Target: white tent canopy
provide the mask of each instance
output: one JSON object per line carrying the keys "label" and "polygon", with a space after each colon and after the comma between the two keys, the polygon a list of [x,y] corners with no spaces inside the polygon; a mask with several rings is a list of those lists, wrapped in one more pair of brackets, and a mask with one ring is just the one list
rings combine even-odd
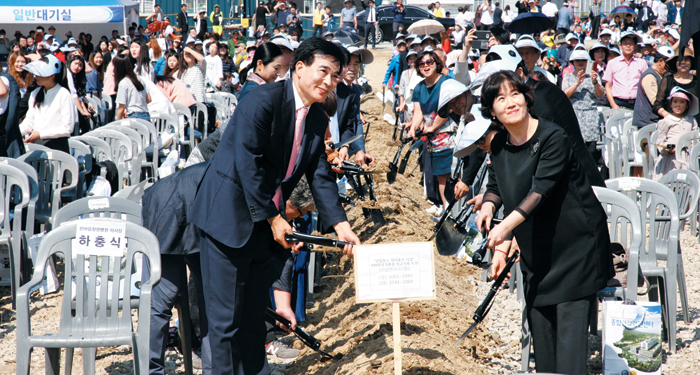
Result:
{"label": "white tent canopy", "polygon": [[82,2],[63,0],[34,0],[30,2],[25,2],[14,0],[0,0],[0,28],[4,28],[7,36],[11,38],[17,30],[26,36],[30,30],[34,30],[39,26],[43,26],[47,33],[49,26],[53,26],[57,29],[55,34],[61,41],[65,41],[65,33],[71,31],[75,37],[81,32],[92,34],[94,44],[103,34],[110,38],[112,30],[118,30],[121,36],[126,34],[131,23],[139,21],[138,16],[139,3],[128,0],[89,0]]}

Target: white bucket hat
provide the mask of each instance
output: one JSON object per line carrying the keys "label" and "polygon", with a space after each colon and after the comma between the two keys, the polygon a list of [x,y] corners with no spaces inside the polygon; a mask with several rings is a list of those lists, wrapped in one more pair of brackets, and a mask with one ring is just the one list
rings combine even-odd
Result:
{"label": "white bucket hat", "polygon": [[483,117],[480,108],[480,104],[474,104],[470,112],[474,116],[475,120],[466,125],[456,146],[453,155],[458,158],[463,158],[476,150],[478,140],[482,138],[487,132],[491,124],[491,120]]}
{"label": "white bucket hat", "polygon": [[530,47],[536,49],[541,54],[542,50],[535,41],[533,37],[529,35],[524,35],[519,38],[515,44],[516,49]]}
{"label": "white bucket hat", "polygon": [[364,48],[362,48],[354,46],[350,46],[346,49],[353,55],[358,55],[360,58],[360,63],[363,64],[370,64],[373,62],[374,58],[372,52]]}
{"label": "white bucket hat", "polygon": [[569,61],[571,62],[575,61],[580,60],[590,61],[591,60],[590,56],[585,49],[576,49],[570,54]]}
{"label": "white bucket hat", "polygon": [[673,87],[667,99],[670,100],[675,97],[683,98],[689,101],[690,103],[688,111],[687,116],[693,117],[698,114],[700,110],[698,101],[697,97],[686,90],[680,87],[676,86],[677,87]]}

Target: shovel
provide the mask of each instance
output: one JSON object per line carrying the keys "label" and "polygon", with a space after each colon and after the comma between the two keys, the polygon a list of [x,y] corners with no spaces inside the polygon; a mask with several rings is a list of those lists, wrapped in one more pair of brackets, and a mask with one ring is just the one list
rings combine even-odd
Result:
{"label": "shovel", "polygon": [[397,164],[398,164],[403,148],[405,144],[401,144],[398,149],[393,160],[389,165],[389,172],[387,172],[387,180],[389,184],[393,184],[396,180],[397,172],[398,172],[398,168]]}
{"label": "shovel", "polygon": [[458,252],[468,233],[464,225],[473,211],[475,205],[470,205],[462,208],[457,215],[457,220],[447,215],[442,225],[435,234],[436,247],[440,255],[447,256],[453,256]]}
{"label": "shovel", "polygon": [[[376,202],[377,200],[374,189],[373,178],[371,174],[365,174],[364,177],[366,185],[367,183],[369,199]],[[379,209],[370,209],[370,214],[371,212],[373,222],[377,224],[385,225],[386,221],[381,210]]]}
{"label": "shovel", "polygon": [[417,149],[422,145],[424,145],[423,141],[419,139],[418,139],[410,146],[409,150],[402,160],[401,161],[398,169],[398,173],[403,174],[404,174],[407,166],[407,164],[413,151]]}
{"label": "shovel", "polygon": [[463,163],[462,159],[458,159],[458,161],[454,171],[450,177],[446,181],[444,193],[446,200],[450,201],[454,200],[454,191],[456,183],[458,182]]}

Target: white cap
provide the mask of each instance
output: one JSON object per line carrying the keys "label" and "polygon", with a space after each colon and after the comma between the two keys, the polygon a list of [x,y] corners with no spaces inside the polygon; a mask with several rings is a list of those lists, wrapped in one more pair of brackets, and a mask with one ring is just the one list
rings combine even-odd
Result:
{"label": "white cap", "polygon": [[583,49],[577,49],[571,52],[570,56],[569,57],[569,61],[574,62],[572,61],[581,60],[590,61],[590,57],[585,48]]}
{"label": "white cap", "polygon": [[404,38],[405,40],[406,36],[402,33],[397,33],[395,37],[395,39]]}
{"label": "white cap", "polygon": [[520,48],[525,48],[529,47],[533,48],[537,50],[538,50],[541,54],[542,50],[538,45],[532,36],[528,35],[522,35],[515,44],[515,47],[519,49]]}
{"label": "white cap", "polygon": [[655,40],[650,34],[644,33],[645,34],[641,35],[642,39],[642,43],[640,44],[646,45],[650,45],[657,42]]}
{"label": "white cap", "polygon": [[414,50],[409,50],[406,56],[408,58],[410,56],[419,54]]}
{"label": "white cap", "polygon": [[73,52],[78,50],[74,47],[71,47],[67,46],[65,47],[61,47],[60,50],[61,52],[68,53]]}
{"label": "white cap", "polygon": [[412,42],[411,41],[410,46],[415,45],[413,44],[421,45],[422,41],[421,38],[416,36]]}
{"label": "white cap", "polygon": [[441,85],[439,94],[438,113],[444,107],[453,99],[470,89],[465,85],[459,82],[454,79],[447,79]]}
{"label": "white cap", "polygon": [[23,69],[28,71],[36,76],[43,77],[49,77],[53,75],[61,72],[61,62],[54,55],[50,54],[45,56],[48,60],[48,63],[40,60],[36,60],[24,66]]}
{"label": "white cap", "polygon": [[199,39],[196,39],[195,41],[195,45],[202,44],[204,43]]}
{"label": "white cap", "polygon": [[671,47],[666,46],[662,46],[658,48],[656,52],[658,53],[667,59],[667,60],[673,58],[675,55],[675,53]]}
{"label": "white cap", "polygon": [[489,60],[489,55],[492,58],[497,57],[497,58],[483,64],[478,73],[471,86],[472,90],[482,85],[486,78],[495,73],[502,70],[515,71],[522,59],[515,49],[512,45],[498,45],[491,47],[487,55],[487,60]]}
{"label": "white cap", "polygon": [[290,42],[285,36],[279,34],[269,40],[280,47],[282,47],[286,48],[290,51],[294,51],[294,49]]}
{"label": "white cap", "polygon": [[299,47],[300,43],[298,41],[292,40],[291,39],[290,43],[293,49],[294,50],[295,50]]}
{"label": "white cap", "polygon": [[680,35],[677,30],[673,29],[669,29],[667,32],[670,36],[677,40],[680,40]]}
{"label": "white cap", "polygon": [[346,47],[350,54],[360,56],[360,63],[363,64],[370,64],[373,62],[374,58],[373,53],[367,49],[354,46],[353,46]]}
{"label": "white cap", "polygon": [[621,41],[625,38],[629,38],[631,37],[635,38],[635,42],[637,43],[641,43],[642,41],[642,37],[635,33],[630,31],[625,31],[621,33],[620,37],[620,41]]}
{"label": "white cap", "polygon": [[594,50],[599,49],[603,49],[608,51],[609,53],[609,48],[603,44],[599,42],[596,42],[591,48],[589,51],[589,55],[592,59],[593,57]]}
{"label": "white cap", "polygon": [[614,52],[618,54],[619,55],[621,55],[621,52],[617,46],[614,46],[610,48],[610,52]]}
{"label": "white cap", "polygon": [[185,44],[195,43],[195,39],[190,36],[190,38],[189,36]]}
{"label": "white cap", "polygon": [[568,33],[565,38],[566,42],[568,42],[573,39],[577,39],[575,40],[580,41],[578,37],[572,33]]}
{"label": "white cap", "polygon": [[421,42],[421,43],[427,40],[434,40],[432,41],[436,40],[432,37],[433,36],[428,35],[424,36]]}
{"label": "white cap", "polygon": [[680,97],[690,101],[689,109],[687,115],[688,116],[692,117],[698,114],[700,109],[697,97],[681,87],[676,86],[672,88],[672,89],[667,99],[671,99],[674,97]]}
{"label": "white cap", "polygon": [[609,26],[613,27],[611,26],[617,26],[616,22],[612,21],[611,21],[609,25]]}
{"label": "white cap", "polygon": [[326,36],[330,36],[328,35],[333,36],[334,34],[334,33],[330,31],[326,31],[323,35],[324,39]]}
{"label": "white cap", "polygon": [[424,53],[426,51],[431,51],[435,50],[431,47],[433,46],[428,46],[423,49]]}
{"label": "white cap", "polygon": [[491,124],[491,120],[483,117],[480,108],[480,104],[474,104],[471,109],[470,113],[474,116],[475,120],[466,125],[457,144],[453,155],[458,158],[463,158],[477,149],[477,141],[483,137],[487,132]]}
{"label": "white cap", "polygon": [[77,45],[78,44],[75,39],[76,38],[70,37],[72,38],[69,38],[66,44],[67,45],[73,44]]}
{"label": "white cap", "polygon": [[398,45],[402,44],[406,45],[407,44],[405,39],[401,38],[403,39],[397,40],[396,46],[398,47]]}
{"label": "white cap", "polygon": [[599,33],[599,37],[603,37],[601,36],[606,35],[612,36],[613,34],[613,32],[609,29],[604,29]]}
{"label": "white cap", "polygon": [[238,84],[240,82],[239,78],[239,74],[234,72],[233,74],[232,72],[232,79],[231,83],[234,85]]}

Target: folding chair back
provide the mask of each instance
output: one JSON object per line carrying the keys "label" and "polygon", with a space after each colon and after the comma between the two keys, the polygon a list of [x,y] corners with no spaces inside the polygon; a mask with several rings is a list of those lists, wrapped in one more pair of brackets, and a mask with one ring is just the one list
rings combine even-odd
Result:
{"label": "folding chair back", "polygon": [[[148,230],[132,222],[110,219],[85,219],[62,224],[47,234],[40,243],[35,270],[31,280],[18,291],[17,318],[17,374],[29,375],[31,348],[43,346],[46,350],[46,369],[57,374],[61,348],[66,348],[67,368],[72,364],[73,348],[83,348],[85,373],[94,373],[94,348],[108,346],[129,345],[133,348],[135,374],[144,375],[148,373],[151,291],[153,286],[159,282],[161,273],[159,244],[157,238]],[[46,263],[49,257],[61,252],[65,260],[64,289],[61,311],[60,325],[57,333],[45,335],[32,335],[31,331],[29,291],[43,281]],[[132,285],[132,267],[137,253],[145,255],[148,259],[151,271],[149,280],[141,285],[139,303],[139,322],[137,332],[133,332],[132,318],[129,306],[118,302],[130,300],[130,289],[119,285]],[[123,226],[125,242],[111,231],[104,235],[97,234],[76,236],[80,228],[90,228],[104,231],[108,226],[117,227]],[[87,243],[86,250],[78,252],[75,247]],[[101,238],[103,247],[95,247]],[[70,287],[75,281],[75,289]]]}
{"label": "folding chair back", "polygon": [[223,92],[219,92],[218,94],[226,100],[225,104],[228,112],[227,116],[228,118],[232,117],[233,114],[238,103],[237,100],[236,96],[232,94]]}
{"label": "folding chair back", "polygon": [[[194,122],[196,125],[190,129],[196,129],[200,122],[204,124],[202,131],[201,129],[203,135],[202,140],[208,136],[208,124],[209,126],[208,109],[205,103],[197,102],[196,107],[194,118]],[[194,138],[191,133],[190,139]]]}
{"label": "folding chair back", "polygon": [[[38,197],[35,215],[36,219],[50,229],[51,223],[51,219],[55,213],[62,205],[61,197],[63,192],[71,191],[77,187],[79,171],[77,160],[68,154],[57,150],[46,151],[39,150],[26,153],[17,159],[24,162],[32,166],[37,171]],[[64,186],[64,180],[68,180],[68,175],[70,183]]]}
{"label": "folding chair back", "polygon": [[[170,152],[177,152],[180,139],[179,124],[178,120],[168,114],[160,113],[155,113],[151,115],[151,121],[155,126],[158,137],[158,146],[154,150],[154,155],[161,155],[160,147],[166,144],[166,139],[172,137],[172,143],[170,143]],[[167,154],[163,152],[163,156],[167,156]]]}
{"label": "folding chair back", "polygon": [[692,147],[697,144],[700,139],[700,133],[697,129],[689,132],[682,134],[678,139],[676,143],[675,153],[676,159],[685,169],[689,169],[690,161],[690,155]]}
{"label": "folding chair back", "polygon": [[620,288],[616,288],[616,296],[623,300],[626,299],[637,300],[637,284],[639,261],[639,255],[645,240],[640,210],[636,203],[626,196],[618,192],[602,187],[594,186],[593,190],[606,213],[609,226],[610,241],[619,243],[628,250],[629,254],[628,262],[627,281],[627,285],[626,289]]}
{"label": "folding chair back", "polygon": [[85,134],[88,136],[95,137],[101,139],[107,143],[111,151],[111,159],[116,165],[118,170],[119,184],[119,190],[124,186],[124,181],[129,175],[129,164],[134,156],[133,144],[130,138],[126,135],[116,130],[102,127]]}
{"label": "folding chair back", "polygon": [[25,143],[25,149],[27,153],[33,151],[50,151],[54,149],[52,149],[43,145],[35,143]]}
{"label": "folding chair back", "polygon": [[[4,195],[0,209],[2,213],[0,220],[2,226],[0,229],[0,244],[8,248],[9,261],[10,265],[8,275],[1,271],[2,278],[0,285],[11,286],[12,301],[14,306],[17,289],[21,286],[22,253],[22,210],[30,204],[30,189],[27,176],[19,169],[7,164],[0,164],[0,190]],[[13,214],[9,213],[13,207]]]}
{"label": "folding chair back", "polygon": [[128,162],[129,178],[129,187],[138,184],[141,180],[141,169],[146,157],[144,150],[142,136],[134,129],[128,126],[113,122],[102,127],[104,128],[117,131],[128,136],[132,143],[133,158]]}
{"label": "folding chair back", "polygon": [[155,178],[158,164],[158,158],[152,158],[152,150],[157,141],[157,134],[154,125],[150,122],[145,120],[132,118],[128,119],[120,120],[120,124],[128,127],[134,130],[140,134],[142,139],[142,148],[144,151],[141,165],[143,170],[145,170],[147,176],[150,177]]}
{"label": "folding chair back", "polygon": [[[652,124],[643,127],[638,130],[635,144],[634,145],[636,153],[640,154],[642,157],[642,161],[643,173],[645,177],[651,179],[653,174],[655,162],[654,155],[657,155],[657,151],[653,145],[650,146],[650,141],[651,135],[655,132],[657,128],[656,124]],[[654,147],[654,150],[650,149]],[[649,154],[653,153],[653,155]]]}
{"label": "folding chair back", "polygon": [[92,172],[92,153],[90,147],[80,141],[70,137],[68,141],[71,154],[78,163],[79,168],[78,183],[75,191],[75,195],[71,197],[64,195],[64,199],[68,199],[71,201],[82,198],[86,195],[87,189],[85,185],[85,175]]}
{"label": "folding chair back", "polygon": [[107,160],[112,160],[112,151],[109,144],[104,140],[93,136],[87,135],[72,137],[70,138],[87,145],[90,149],[91,154],[94,160],[94,162],[98,163]]}
{"label": "folding chair back", "polygon": [[[674,193],[666,186],[658,182],[643,178],[625,177],[606,181],[607,187],[622,193],[632,199],[640,208],[643,227],[647,238],[647,245],[642,247],[639,263],[646,278],[650,278],[651,287],[654,291],[650,291],[650,300],[660,300],[664,307],[665,319],[669,343],[673,353],[676,349],[676,316],[677,302],[676,293],[680,290],[683,306],[688,306],[685,301],[686,289],[679,243],[679,236],[680,224],[677,200]],[[662,267],[658,265],[658,260],[666,260],[666,266]],[[656,296],[657,291],[660,296]]]}
{"label": "folding chair back", "polygon": [[54,220],[54,228],[73,220],[93,218],[108,218],[128,221],[140,225],[142,212],[140,204],[122,198],[108,197],[101,197],[86,197],[71,203],[61,208],[56,214]]}
{"label": "folding chair back", "polygon": [[691,149],[689,159],[689,169],[697,175],[700,174],[700,143],[696,143]]}
{"label": "folding chair back", "polygon": [[678,202],[679,214],[679,218],[684,225],[685,221],[690,221],[691,233],[695,233],[697,225],[698,196],[700,192],[700,178],[690,171],[683,169],[679,170],[673,170],[663,176],[658,182],[669,187],[674,193]]}

